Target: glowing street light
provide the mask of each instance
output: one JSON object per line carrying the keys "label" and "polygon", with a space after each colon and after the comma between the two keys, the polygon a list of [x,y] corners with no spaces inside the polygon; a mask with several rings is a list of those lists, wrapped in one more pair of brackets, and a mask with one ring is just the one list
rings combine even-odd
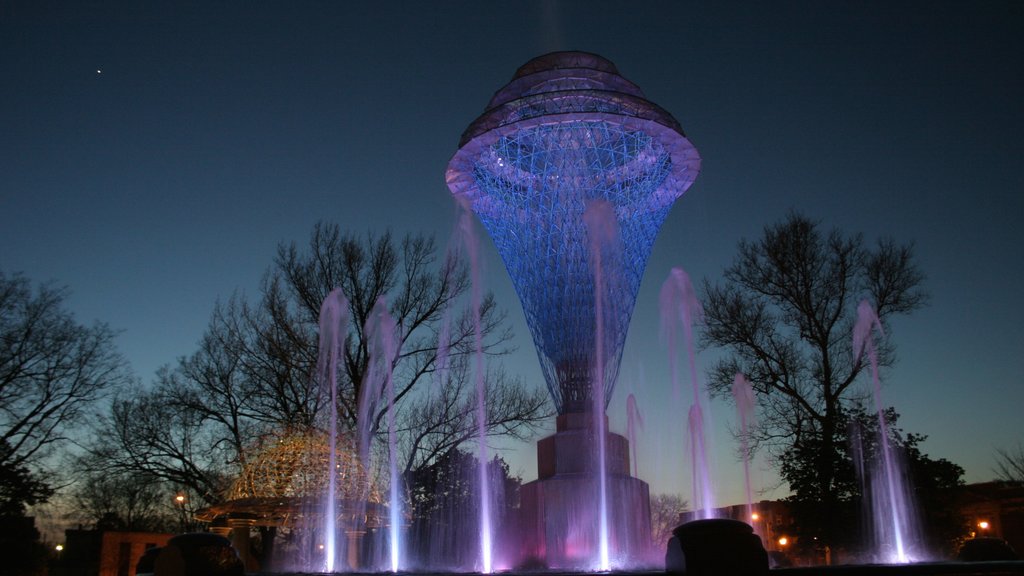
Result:
{"label": "glowing street light", "polygon": [[978,528],[982,530],[987,530],[990,528],[990,524],[987,520],[983,520],[977,523],[978,527]]}
{"label": "glowing street light", "polygon": [[778,543],[780,546],[784,546],[788,545],[789,542],[787,537],[783,536],[778,539]]}
{"label": "glowing street light", "polygon": [[186,510],[185,504],[186,500],[186,495],[178,493],[174,499],[177,504],[179,509],[180,521],[180,528],[181,532],[185,532],[187,527]]}
{"label": "glowing street light", "polygon": [[751,514],[751,520],[754,521],[758,521],[760,518],[759,514],[755,512]]}

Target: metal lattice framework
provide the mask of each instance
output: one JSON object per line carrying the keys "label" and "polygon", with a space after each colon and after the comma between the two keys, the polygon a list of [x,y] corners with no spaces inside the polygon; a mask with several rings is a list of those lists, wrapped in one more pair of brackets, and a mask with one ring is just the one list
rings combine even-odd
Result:
{"label": "metal lattice framework", "polygon": [[[299,526],[323,513],[323,503],[329,484],[328,466],[330,450],[326,437],[319,434],[298,433],[284,435],[272,440],[255,454],[229,489],[225,502],[197,511],[196,518],[210,523],[217,518],[242,515],[255,521],[256,525],[285,526]],[[347,434],[338,438],[336,445],[336,485],[338,489],[338,516],[345,518],[356,514],[367,527],[383,526],[383,498],[373,479],[360,461]]]}
{"label": "metal lattice framework", "polygon": [[620,245],[600,250],[605,279],[603,301],[604,403],[610,401],[635,300],[654,239],[673,202],[691,185],[699,170],[700,158],[676,121],[667,112],[645,99],[640,89],[619,75],[613,63],[599,56],[581,52],[561,52],[538,57],[520,68],[511,82],[496,93],[484,114],[468,127],[447,170],[449,190],[473,209],[493,240],[502,257],[523,306],[547,384],[559,413],[591,411],[591,389],[597,373],[594,268],[583,215],[589,202],[600,199],[614,208]]}

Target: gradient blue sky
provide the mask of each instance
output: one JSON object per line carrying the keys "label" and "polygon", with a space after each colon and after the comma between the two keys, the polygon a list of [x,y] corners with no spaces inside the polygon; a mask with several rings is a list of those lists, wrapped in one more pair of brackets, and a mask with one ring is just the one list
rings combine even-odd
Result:
{"label": "gradient blue sky", "polygon": [[[316,220],[332,220],[353,231],[423,231],[447,240],[455,213],[442,176],[462,131],[522,63],[548,50],[577,49],[601,53],[679,120],[703,157],[702,175],[671,212],[654,249],[638,302],[611,415],[614,428],[624,429],[625,395],[634,391],[648,422],[639,454],[640,472],[656,492],[690,493],[681,440],[676,458],[657,437],[682,437],[680,413],[668,403],[667,353],[658,340],[657,291],[672,266],[682,266],[696,279],[717,279],[742,238],[753,238],[792,209],[848,232],[914,243],[933,298],[930,308],[893,323],[901,362],[886,378],[886,399],[902,413],[905,429],[929,435],[924,451],[964,465],[969,482],[991,479],[994,450],[1024,441],[1024,336],[1020,286],[1024,280],[1024,111],[1024,4],[1007,2],[831,2],[699,3],[681,2],[341,2],[53,3],[24,1],[0,3],[0,268],[71,286],[69,305],[82,321],[101,320],[122,331],[119,344],[145,386],[159,367],[193,351],[215,301],[237,290],[253,296],[278,242],[304,241]],[[521,349],[506,362],[532,386],[543,386],[522,313],[499,259],[487,243],[487,284],[510,310]],[[715,406],[716,474],[724,502],[739,502],[741,474],[726,427],[736,420],[728,406]],[[506,456],[527,479],[535,477],[533,444],[509,448]],[[754,474],[761,487],[774,483],[769,471]]]}

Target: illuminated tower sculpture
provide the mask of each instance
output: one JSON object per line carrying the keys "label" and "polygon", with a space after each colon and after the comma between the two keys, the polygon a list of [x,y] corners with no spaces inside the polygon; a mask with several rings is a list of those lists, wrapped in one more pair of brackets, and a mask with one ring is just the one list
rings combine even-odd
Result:
{"label": "illuminated tower sculpture", "polygon": [[[512,81],[494,95],[483,114],[463,133],[459,149],[450,162],[446,176],[451,193],[475,211],[501,255],[521,301],[548,387],[558,412],[557,433],[538,442],[539,480],[523,487],[524,509],[535,508],[524,522],[537,525],[533,553],[544,555],[552,568],[575,565],[572,539],[586,523],[586,502],[566,502],[587,493],[582,487],[594,465],[581,443],[592,437],[593,389],[602,389],[605,408],[611,397],[636,296],[655,237],[674,201],[691,185],[699,172],[700,157],[672,115],[646,99],[638,87],[621,76],[609,60],[584,52],[556,52],[533,59],[518,69]],[[623,436],[608,434],[608,470],[618,491],[611,497],[626,501],[621,507],[642,507],[639,520],[613,518],[613,524],[638,524],[629,528],[641,535],[612,534],[618,552],[633,550],[650,530],[646,484],[629,476],[628,446]],[[602,201],[613,207],[621,246],[602,257],[607,283],[603,289],[603,367],[596,366],[595,281],[583,211],[594,201]],[[597,374],[604,380],[593,386]]]}

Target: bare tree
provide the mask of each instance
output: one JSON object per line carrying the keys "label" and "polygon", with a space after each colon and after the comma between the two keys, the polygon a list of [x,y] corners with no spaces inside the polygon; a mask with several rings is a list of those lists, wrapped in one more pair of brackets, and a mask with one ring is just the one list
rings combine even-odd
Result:
{"label": "bare tree", "polygon": [[160,532],[174,530],[176,521],[173,496],[175,492],[154,478],[140,474],[112,473],[108,470],[94,470],[81,476],[71,492],[71,500],[78,519],[100,529],[105,529]]}
{"label": "bare tree", "polygon": [[[35,475],[44,459],[69,440],[68,433],[88,415],[90,407],[110,390],[130,381],[130,374],[126,364],[115,348],[113,331],[104,324],[82,325],[64,308],[65,290],[45,284],[33,289],[29,280],[20,275],[7,276],[0,270],[0,473],[5,477],[4,508],[16,510],[46,498],[51,487]],[[19,489],[7,482],[17,482],[23,489]]]}
{"label": "bare tree", "polygon": [[[275,269],[267,283],[265,306],[277,334],[315,334],[321,303],[334,288],[340,288],[349,301],[351,324],[339,378],[340,419],[350,430],[361,424],[373,431],[381,430],[388,408],[383,389],[371,405],[370,422],[358,423],[358,402],[371,369],[371,348],[366,330],[375,306],[383,297],[398,328],[398,351],[388,368],[393,372],[395,401],[407,472],[423,466],[454,449],[473,436],[476,426],[468,367],[474,348],[474,321],[469,309],[460,306],[470,287],[465,264],[451,255],[440,257],[434,239],[407,235],[398,246],[389,234],[360,238],[342,233],[337,226],[317,224],[305,252],[294,244],[280,247]],[[498,368],[486,376],[487,400],[487,434],[526,437],[551,413],[546,395],[540,390],[528,391]],[[481,303],[479,314],[483,353],[491,358],[508,352],[511,335],[502,312],[489,294]],[[313,362],[316,339],[290,338],[290,346],[304,346],[306,362]]]}
{"label": "bare tree", "polygon": [[213,426],[202,415],[182,408],[165,389],[167,376],[165,371],[164,380],[152,391],[125,395],[114,402],[109,416],[97,425],[94,438],[90,443],[90,462],[95,469],[106,469],[114,473],[134,475],[187,491],[193,496],[189,502],[197,500],[211,504],[220,501],[229,485],[230,478],[238,468],[231,466],[235,453],[223,437],[223,430]]}
{"label": "bare tree", "polygon": [[[411,404],[401,415],[398,425],[405,461],[403,473],[421,470],[458,449],[478,434],[476,392],[466,390],[468,362],[463,359],[449,368],[449,374],[431,390],[419,395],[422,400]],[[487,379],[487,399],[486,412],[488,436],[501,436],[522,440],[529,438],[537,425],[550,411],[547,396],[525,390],[516,379],[512,378],[500,367],[491,371]]]}
{"label": "bare tree", "polygon": [[[826,533],[836,504],[838,487],[836,477],[843,438],[843,412],[861,395],[853,385],[865,366],[862,357],[853,357],[851,336],[859,300],[869,299],[889,336],[888,319],[911,312],[925,304],[927,297],[920,286],[924,278],[913,261],[912,248],[885,239],[868,248],[860,235],[848,237],[835,230],[823,234],[816,223],[794,212],[782,223],[767,227],[761,240],[740,242],[736,261],[726,270],[721,284],[705,283],[705,345],[722,348],[727,354],[710,370],[710,389],[719,396],[729,397],[736,373],[743,373],[751,383],[759,403],[759,427],[751,434],[756,448],[764,448],[776,456],[793,451],[808,459],[814,472],[810,481],[803,483],[796,497],[815,500]],[[895,361],[893,342],[888,337],[878,343],[878,359],[883,370]]]}
{"label": "bare tree", "polygon": [[[397,326],[397,354],[386,363],[394,375],[396,426],[407,472],[420,468],[462,445],[476,431],[474,399],[468,368],[474,349],[474,321],[462,300],[470,287],[466,267],[457,258],[440,256],[433,239],[412,235],[395,244],[390,235],[358,237],[342,233],[337,226],[320,224],[314,228],[307,248],[282,244],[255,303],[238,296],[217,305],[197,351],[160,374],[153,394],[123,399],[109,423],[120,440],[115,458],[121,467],[146,471],[160,478],[187,486],[211,500],[225,477],[235,475],[268,436],[291,432],[302,434],[325,429],[326,399],[317,369],[320,303],[339,286],[348,299],[351,320],[338,373],[339,428],[351,432],[359,425],[380,435],[389,405],[382,389],[364,403],[372,407],[360,423],[359,399],[371,371],[371,348],[367,328],[375,306],[384,301]],[[544,392],[526,390],[496,366],[485,377],[488,399],[487,434],[527,437],[551,411]],[[507,351],[511,335],[492,297],[481,303],[480,316],[484,354],[491,358]]]}
{"label": "bare tree", "polygon": [[650,500],[651,514],[651,531],[652,543],[655,549],[663,550],[672,536],[672,531],[681,524],[681,516],[689,509],[687,501],[677,494],[657,494],[652,496]]}
{"label": "bare tree", "polygon": [[995,470],[998,479],[1007,482],[1024,484],[1024,444],[1018,444],[1015,449],[996,449],[996,466]]}

